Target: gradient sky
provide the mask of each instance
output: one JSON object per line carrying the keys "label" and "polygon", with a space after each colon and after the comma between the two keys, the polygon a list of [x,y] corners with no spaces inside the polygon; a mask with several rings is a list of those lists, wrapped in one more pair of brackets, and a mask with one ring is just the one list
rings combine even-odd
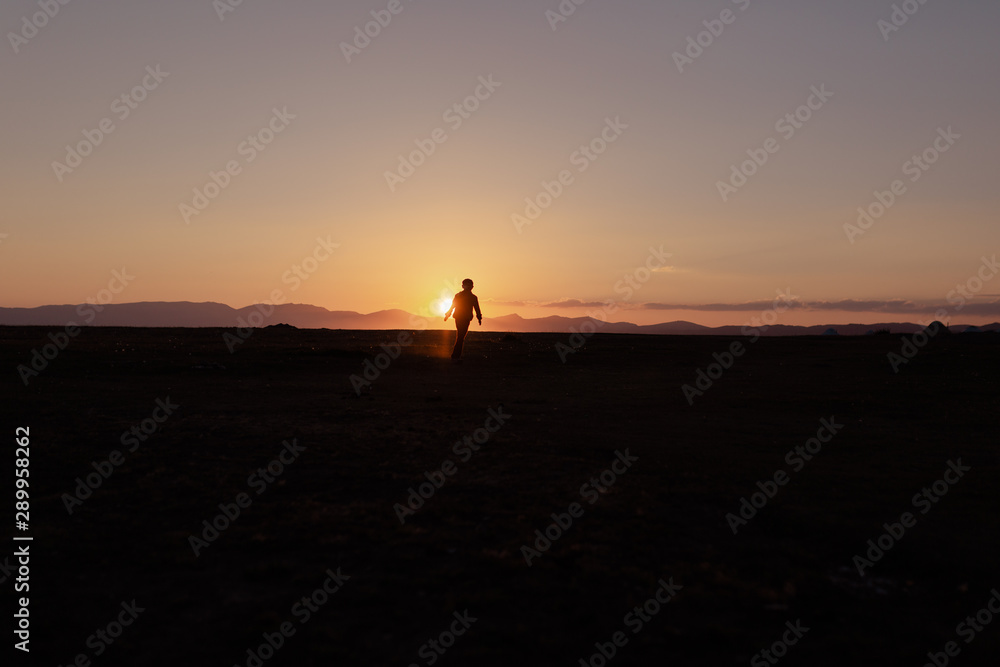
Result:
{"label": "gradient sky", "polygon": [[[1000,72],[1000,4],[981,0],[929,0],[886,40],[879,24],[893,15],[893,2],[794,0],[589,0],[553,29],[546,11],[558,11],[560,1],[404,0],[386,28],[348,62],[341,46],[390,1],[248,0],[220,17],[221,0],[69,2],[34,33],[23,24],[40,10],[37,1],[6,0],[0,7],[3,102],[0,108],[0,278],[2,307],[78,303],[100,292],[122,266],[135,277],[115,301],[216,301],[239,307],[266,300],[277,289],[286,301],[366,313],[395,307],[422,313],[464,277],[474,278],[486,315],[585,315],[587,303],[616,299],[623,308],[612,319],[649,323],[685,319],[709,325],[740,324],[766,308],[778,290],[796,295],[802,305],[781,315],[782,324],[924,320],[997,251]],[[985,281],[954,321],[978,323],[1000,320],[1000,281]],[[384,175],[439,127],[448,139],[392,192]],[[907,191],[853,244],[844,229],[898,178]],[[772,136],[779,150],[725,202],[717,185]],[[574,179],[534,222],[518,231],[511,218],[565,169]],[[179,209],[232,160],[242,169],[206,208],[186,222]],[[53,165],[108,117],[115,127],[72,172],[57,177]],[[929,147],[947,127],[961,137],[914,183],[903,164]],[[680,72],[674,57],[726,9],[735,20]],[[609,117],[629,126],[584,172],[573,153],[599,136]],[[239,146],[269,124],[276,108],[296,116],[251,163]],[[775,123],[807,102],[814,85],[834,94],[788,139]],[[476,91],[482,76],[500,84],[457,129],[443,114]],[[668,264],[628,293],[615,286],[647,261],[652,247],[671,253]],[[120,99],[158,66],[167,76],[123,119]],[[316,250],[319,237],[340,245],[303,280],[285,273]]]}

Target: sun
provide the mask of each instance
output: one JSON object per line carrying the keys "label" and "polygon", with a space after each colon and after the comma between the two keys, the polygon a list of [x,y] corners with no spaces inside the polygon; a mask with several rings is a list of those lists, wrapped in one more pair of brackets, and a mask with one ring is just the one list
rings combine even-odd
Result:
{"label": "sun", "polygon": [[437,315],[442,316],[447,313],[451,305],[451,299],[442,297],[434,301],[431,307],[433,312]]}

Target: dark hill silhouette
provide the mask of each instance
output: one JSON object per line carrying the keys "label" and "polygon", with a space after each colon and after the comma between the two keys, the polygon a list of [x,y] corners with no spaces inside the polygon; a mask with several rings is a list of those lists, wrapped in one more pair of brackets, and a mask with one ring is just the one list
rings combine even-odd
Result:
{"label": "dark hill silhouette", "polygon": [[[0,325],[27,326],[64,326],[71,322],[83,326],[93,315],[93,326],[162,327],[235,327],[256,323],[260,326],[287,324],[299,328],[369,330],[397,330],[418,328],[413,322],[423,319],[429,328],[447,328],[436,315],[422,318],[402,310],[394,309],[365,314],[349,311],[333,311],[309,304],[283,304],[275,306],[257,305],[236,309],[224,304],[209,302],[140,302],[106,305],[94,316],[95,305],[55,305],[32,308],[0,308]],[[708,327],[685,321],[676,321],[650,325],[638,325],[627,322],[603,322],[587,317],[572,318],[559,316],[527,319],[515,314],[484,319],[483,330],[529,333],[580,331],[581,326],[592,325],[597,332],[666,335],[714,335],[737,336],[746,335],[742,325]],[[896,334],[911,334],[925,329],[921,324],[897,323],[872,324],[829,324],[810,326],[774,325],[762,333],[767,336],[820,335],[833,326],[841,335],[860,336],[872,330],[887,329]],[[1000,322],[977,327],[982,331],[1000,331]],[[965,330],[969,324],[955,324],[949,329],[957,333]]]}

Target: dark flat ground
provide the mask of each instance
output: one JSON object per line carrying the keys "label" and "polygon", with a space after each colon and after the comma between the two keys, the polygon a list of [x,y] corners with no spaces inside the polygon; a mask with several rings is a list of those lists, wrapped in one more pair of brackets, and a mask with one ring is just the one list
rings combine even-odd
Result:
{"label": "dark flat ground", "polygon": [[[981,609],[1000,582],[997,415],[1000,404],[1000,334],[961,335],[934,341],[897,375],[885,355],[900,348],[901,337],[760,339],[691,407],[680,391],[732,338],[597,335],[563,365],[554,350],[562,334],[470,334],[465,364],[455,367],[446,359],[452,334],[425,332],[358,398],[347,379],[398,333],[264,329],[230,355],[218,329],[86,329],[26,388],[14,371],[56,329],[0,327],[0,362],[8,377],[1,414],[11,450],[15,425],[31,428],[31,607],[33,664],[69,664],[83,652],[97,665],[246,665],[248,649],[289,620],[297,631],[265,665],[427,665],[420,646],[447,629],[456,610],[478,619],[437,665],[578,665],[619,630],[629,638],[609,665],[746,665],[797,620],[810,629],[781,665],[922,665],[949,640],[962,647],[953,665],[988,665],[1000,654],[1000,617],[967,644],[955,633],[958,622]],[[121,433],[151,415],[157,397],[181,406],[70,516],[61,497],[120,445]],[[187,538],[241,492],[249,492],[254,503],[196,559]],[[917,524],[862,578],[851,561],[906,510],[917,514]],[[792,480],[735,536],[724,518],[780,468]],[[527,567],[519,550],[574,500],[586,511],[547,552]],[[459,470],[402,526],[392,508],[446,458]],[[451,444],[483,425],[489,408],[501,405],[513,417],[466,463],[454,455]],[[640,459],[592,506],[581,498],[580,488],[626,448]],[[274,459],[290,437],[307,448],[261,496],[247,486],[250,473]],[[622,619],[670,577],[684,589],[635,635]],[[958,458],[972,469],[924,516],[910,500]],[[845,426],[802,471],[792,473],[784,454],[814,435],[824,417]],[[121,602],[134,600],[146,611],[98,657],[86,638],[116,618]],[[338,568],[351,579],[304,624],[290,610]],[[4,617],[12,623],[11,578],[3,583]],[[11,503],[4,501],[4,521],[13,526]]]}

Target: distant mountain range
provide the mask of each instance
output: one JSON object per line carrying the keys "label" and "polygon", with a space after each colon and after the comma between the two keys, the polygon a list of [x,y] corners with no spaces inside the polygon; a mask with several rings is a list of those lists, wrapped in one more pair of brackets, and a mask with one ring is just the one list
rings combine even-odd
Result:
{"label": "distant mountain range", "polygon": [[[167,302],[142,302],[98,306],[89,304],[48,306],[32,308],[0,308],[0,325],[17,326],[65,326],[70,323],[81,325],[139,327],[215,327],[264,326],[285,324],[301,328],[317,328],[363,330],[397,330],[418,328],[422,320],[428,328],[451,328],[439,317],[422,318],[402,310],[388,310],[365,314],[349,311],[334,311],[306,304],[259,305],[236,309],[221,303]],[[626,322],[604,323],[587,317],[571,318],[557,316],[529,319],[514,315],[485,319],[484,330],[519,332],[568,332],[588,323],[595,325],[598,332],[609,333],[696,335],[742,335],[742,325],[708,327],[685,321],[677,321],[651,325],[638,325]],[[893,333],[913,333],[924,328],[921,324],[893,322],[876,324],[839,324],[808,326],[774,325],[762,333],[767,336],[822,335],[833,329],[840,335],[864,335],[871,331],[887,329]],[[981,330],[1000,332],[1000,322],[977,327]],[[951,325],[951,332],[964,332],[969,325]]]}

